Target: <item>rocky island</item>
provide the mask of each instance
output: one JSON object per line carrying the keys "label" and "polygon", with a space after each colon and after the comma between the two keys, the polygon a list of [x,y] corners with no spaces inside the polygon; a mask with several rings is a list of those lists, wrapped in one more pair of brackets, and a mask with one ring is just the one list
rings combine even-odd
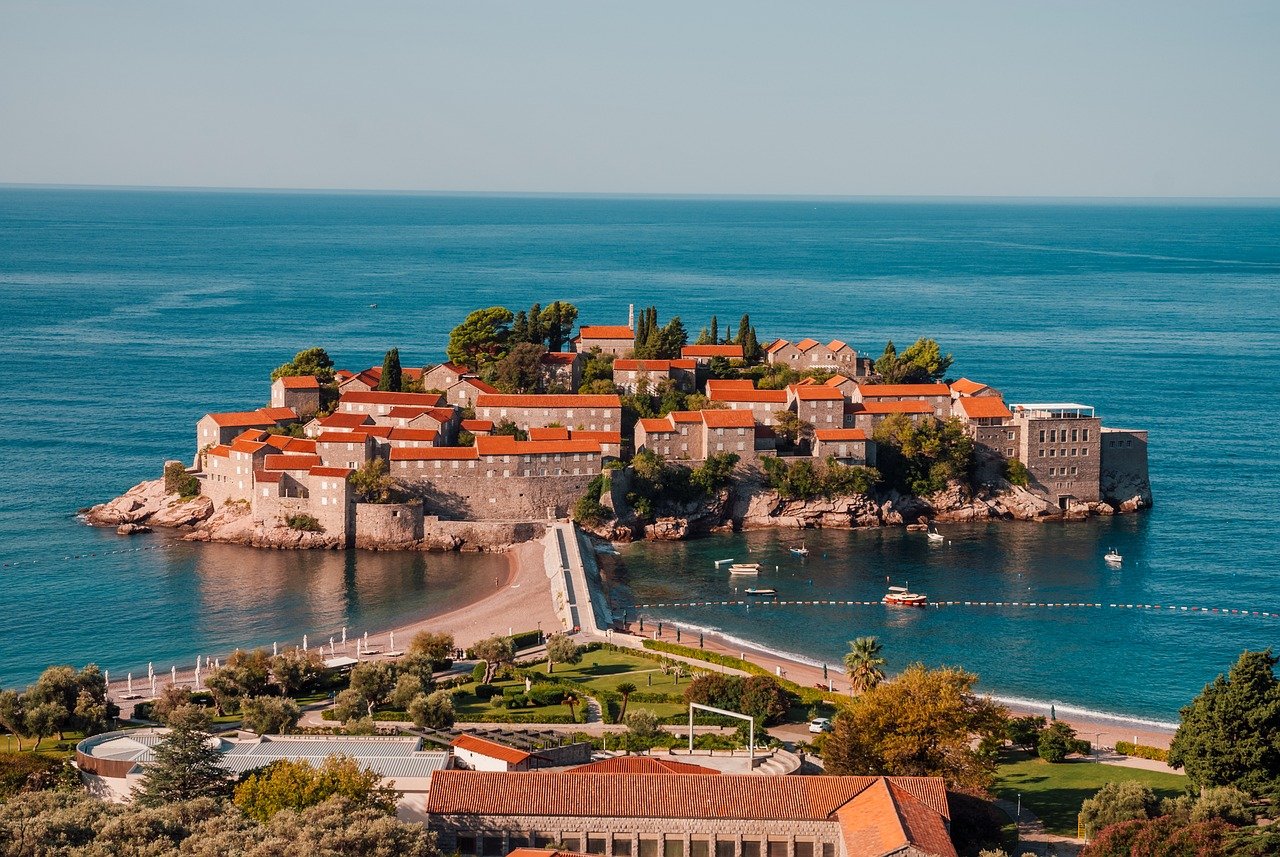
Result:
{"label": "rocky island", "polygon": [[570,518],[604,539],[679,539],[729,528],[923,526],[929,521],[1068,520],[1138,511],[1151,505],[1146,431],[1104,427],[1091,406],[1074,403],[1007,404],[998,388],[965,378],[948,379],[952,361],[933,340],[921,339],[899,354],[891,341],[875,360],[841,341],[775,339],[763,346],[747,315],[725,336],[714,317],[692,344],[678,316],[660,325],[656,308],[630,312],[627,325],[577,325],[577,308],[560,301],[516,313],[497,306],[474,311],[450,334],[446,363],[403,367],[397,349],[388,350],[383,364],[357,372],[337,369],[324,349],[309,348],[272,372],[269,403],[252,410],[208,413],[197,422],[193,463],[167,462],[162,477],[141,483],[116,499],[83,511],[86,522],[131,534],[162,526],[183,532],[183,538],[272,548],[494,550],[541,536],[547,522]]}

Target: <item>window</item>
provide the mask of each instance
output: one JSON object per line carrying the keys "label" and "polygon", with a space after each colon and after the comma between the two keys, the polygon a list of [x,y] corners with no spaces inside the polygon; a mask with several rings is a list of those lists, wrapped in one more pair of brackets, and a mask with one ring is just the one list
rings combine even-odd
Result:
{"label": "window", "polygon": [[1049,430],[1049,442],[1056,442],[1056,430]]}
{"label": "window", "polygon": [[639,853],[638,857],[658,857],[658,841],[654,839],[641,838],[639,841]]}
{"label": "window", "polygon": [[1077,467],[1073,466],[1071,468],[1071,475],[1077,475]]}
{"label": "window", "polygon": [[462,834],[457,837],[457,849],[460,854],[468,855],[472,855],[476,854],[476,836],[468,834]]}
{"label": "window", "polygon": [[715,846],[715,857],[735,857],[736,843],[731,839],[727,840],[721,839],[717,839]]}
{"label": "window", "polygon": [[1125,444],[1126,448],[1131,448],[1132,446],[1132,440],[1126,440]]}
{"label": "window", "polygon": [[1077,452],[1078,452],[1077,448],[1071,448],[1070,453],[1071,456],[1073,457],[1077,456]]}
{"label": "window", "polygon": [[1049,454],[1049,457],[1055,457],[1056,455],[1057,450],[1053,448],[1052,448],[1048,450]]}
{"label": "window", "polygon": [[1082,441],[1087,442],[1089,441],[1089,431],[1086,427],[1086,429],[1082,429],[1082,438],[1081,436]]}
{"label": "window", "polygon": [[630,837],[626,837],[614,836],[612,844],[613,854],[616,857],[630,857],[632,850],[632,841]]}
{"label": "window", "polygon": [[705,839],[691,839],[689,853],[690,857],[710,857],[709,853],[710,849],[710,842]]}
{"label": "window", "polygon": [[747,840],[743,840],[741,853],[742,857],[761,857],[761,844],[759,841]]}
{"label": "window", "polygon": [[1015,438],[1015,434],[1013,431],[1009,431],[1008,433],[1007,431],[1007,439],[1010,440],[1014,440]]}
{"label": "window", "polygon": [[581,837],[574,835],[562,835],[560,838],[559,847],[561,850],[581,852]]}
{"label": "window", "polygon": [[550,848],[555,846],[556,840],[548,834],[544,833],[535,833],[533,836],[533,848]]}
{"label": "window", "polygon": [[483,857],[501,857],[506,853],[506,849],[504,848],[502,836],[484,836],[482,839],[482,853]]}
{"label": "window", "polygon": [[664,842],[663,853],[663,857],[684,857],[684,842],[682,838],[666,838]]}
{"label": "window", "polygon": [[520,834],[509,834],[508,839],[508,847],[511,849],[521,848],[529,846],[529,838]]}
{"label": "window", "polygon": [[1040,430],[1039,435],[1039,441],[1043,444],[1046,440],[1046,433],[1044,430]]}
{"label": "window", "polygon": [[786,840],[769,840],[767,844],[768,846],[768,857],[787,857],[788,843]]}
{"label": "window", "polygon": [[810,842],[798,841],[794,845],[794,857],[814,857],[814,843]]}
{"label": "window", "polygon": [[597,836],[588,835],[587,840],[586,853],[591,854],[604,855],[606,852],[607,841],[603,835]]}

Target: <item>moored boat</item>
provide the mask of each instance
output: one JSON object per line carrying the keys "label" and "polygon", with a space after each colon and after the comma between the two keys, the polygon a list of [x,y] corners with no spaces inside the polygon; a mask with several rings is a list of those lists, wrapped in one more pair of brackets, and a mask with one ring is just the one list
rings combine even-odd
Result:
{"label": "moored boat", "polygon": [[754,596],[777,596],[777,590],[773,588],[758,588],[753,587],[743,590],[744,594]]}
{"label": "moored boat", "polygon": [[906,586],[890,586],[887,594],[883,597],[882,602],[889,605],[923,607],[927,606],[927,595],[910,592]]}
{"label": "moored boat", "polygon": [[940,542],[944,541],[944,536],[937,530],[936,525],[930,523],[927,530],[927,537],[930,542]]}
{"label": "moored boat", "polygon": [[729,568],[729,575],[759,575],[761,567],[759,563],[734,563]]}
{"label": "moored boat", "polygon": [[809,551],[803,542],[799,547],[793,546],[789,549],[791,554],[803,557],[808,556]]}
{"label": "moored boat", "polygon": [[1104,556],[1104,560],[1108,565],[1119,566],[1123,563],[1123,557],[1113,546]]}

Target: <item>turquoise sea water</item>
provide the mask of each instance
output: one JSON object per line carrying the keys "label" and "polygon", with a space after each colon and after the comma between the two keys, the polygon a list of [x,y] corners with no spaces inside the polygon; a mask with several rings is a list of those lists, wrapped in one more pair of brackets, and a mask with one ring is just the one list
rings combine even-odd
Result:
{"label": "turquoise sea water", "polygon": [[[471,587],[491,585],[494,558],[342,553],[293,554],[180,544],[133,554],[101,554],[161,539],[124,539],[77,523],[73,512],[155,474],[166,457],[190,458],[194,421],[205,411],[265,403],[269,371],[300,348],[321,343],[347,368],[375,364],[390,344],[415,363],[438,360],[449,328],[474,306],[571,299],[591,322],[621,323],[629,301],[680,314],[695,333],[713,311],[729,322],[749,310],[762,335],[838,337],[865,351],[931,334],[957,355],[955,371],[1001,387],[1011,401],[1073,400],[1095,405],[1110,426],[1149,428],[1156,509],[1137,517],[1067,526],[958,527],[939,551],[899,532],[808,534],[813,554],[802,570],[782,550],[792,534],[753,534],[683,545],[641,545],[623,556],[636,603],[660,593],[723,593],[709,560],[753,549],[778,552],[779,588],[879,598],[886,576],[908,579],[935,598],[1073,600],[1187,603],[1280,611],[1277,555],[1280,429],[1272,413],[1280,361],[1280,211],[1275,206],[464,197],[60,190],[0,188],[0,361],[8,384],[0,437],[0,561],[19,564],[0,569],[0,684],[26,682],[47,662],[97,660],[115,671],[248,643],[371,627],[459,603]],[[945,611],[903,615],[807,610],[671,614],[821,660],[833,658],[855,632],[883,635],[894,667],[916,658],[972,666],[992,691],[1163,720],[1245,647],[1271,646],[1280,636],[1280,622],[1238,617]],[[1101,567],[1098,557],[1113,543],[1132,559],[1116,574]]]}

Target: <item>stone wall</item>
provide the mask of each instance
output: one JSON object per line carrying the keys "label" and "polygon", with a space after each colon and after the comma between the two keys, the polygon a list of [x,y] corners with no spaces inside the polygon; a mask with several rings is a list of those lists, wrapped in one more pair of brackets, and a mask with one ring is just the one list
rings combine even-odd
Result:
{"label": "stone wall", "polygon": [[300,514],[311,514],[310,502],[307,498],[267,496],[254,495],[252,503],[253,520],[269,522],[277,518],[282,521],[291,515]]}
{"label": "stone wall", "polygon": [[423,522],[423,539],[426,546],[432,549],[457,550],[494,550],[517,544],[542,538],[547,525],[542,522],[462,521],[442,520],[434,516],[425,516]]}
{"label": "stone wall", "polygon": [[1131,511],[1152,505],[1152,496],[1148,466],[1148,432],[1144,430],[1126,430],[1103,428],[1101,436],[1101,489],[1102,499],[1114,505],[1121,511]]}
{"label": "stone wall", "polygon": [[387,548],[414,543],[423,538],[424,516],[422,504],[392,504],[356,503],[355,508],[355,547]]}
{"label": "stone wall", "polygon": [[448,475],[427,480],[415,480],[411,474],[400,477],[404,486],[423,500],[425,513],[444,519],[479,521],[540,521],[567,516],[595,474],[518,477],[487,476],[481,472],[445,471]]}

